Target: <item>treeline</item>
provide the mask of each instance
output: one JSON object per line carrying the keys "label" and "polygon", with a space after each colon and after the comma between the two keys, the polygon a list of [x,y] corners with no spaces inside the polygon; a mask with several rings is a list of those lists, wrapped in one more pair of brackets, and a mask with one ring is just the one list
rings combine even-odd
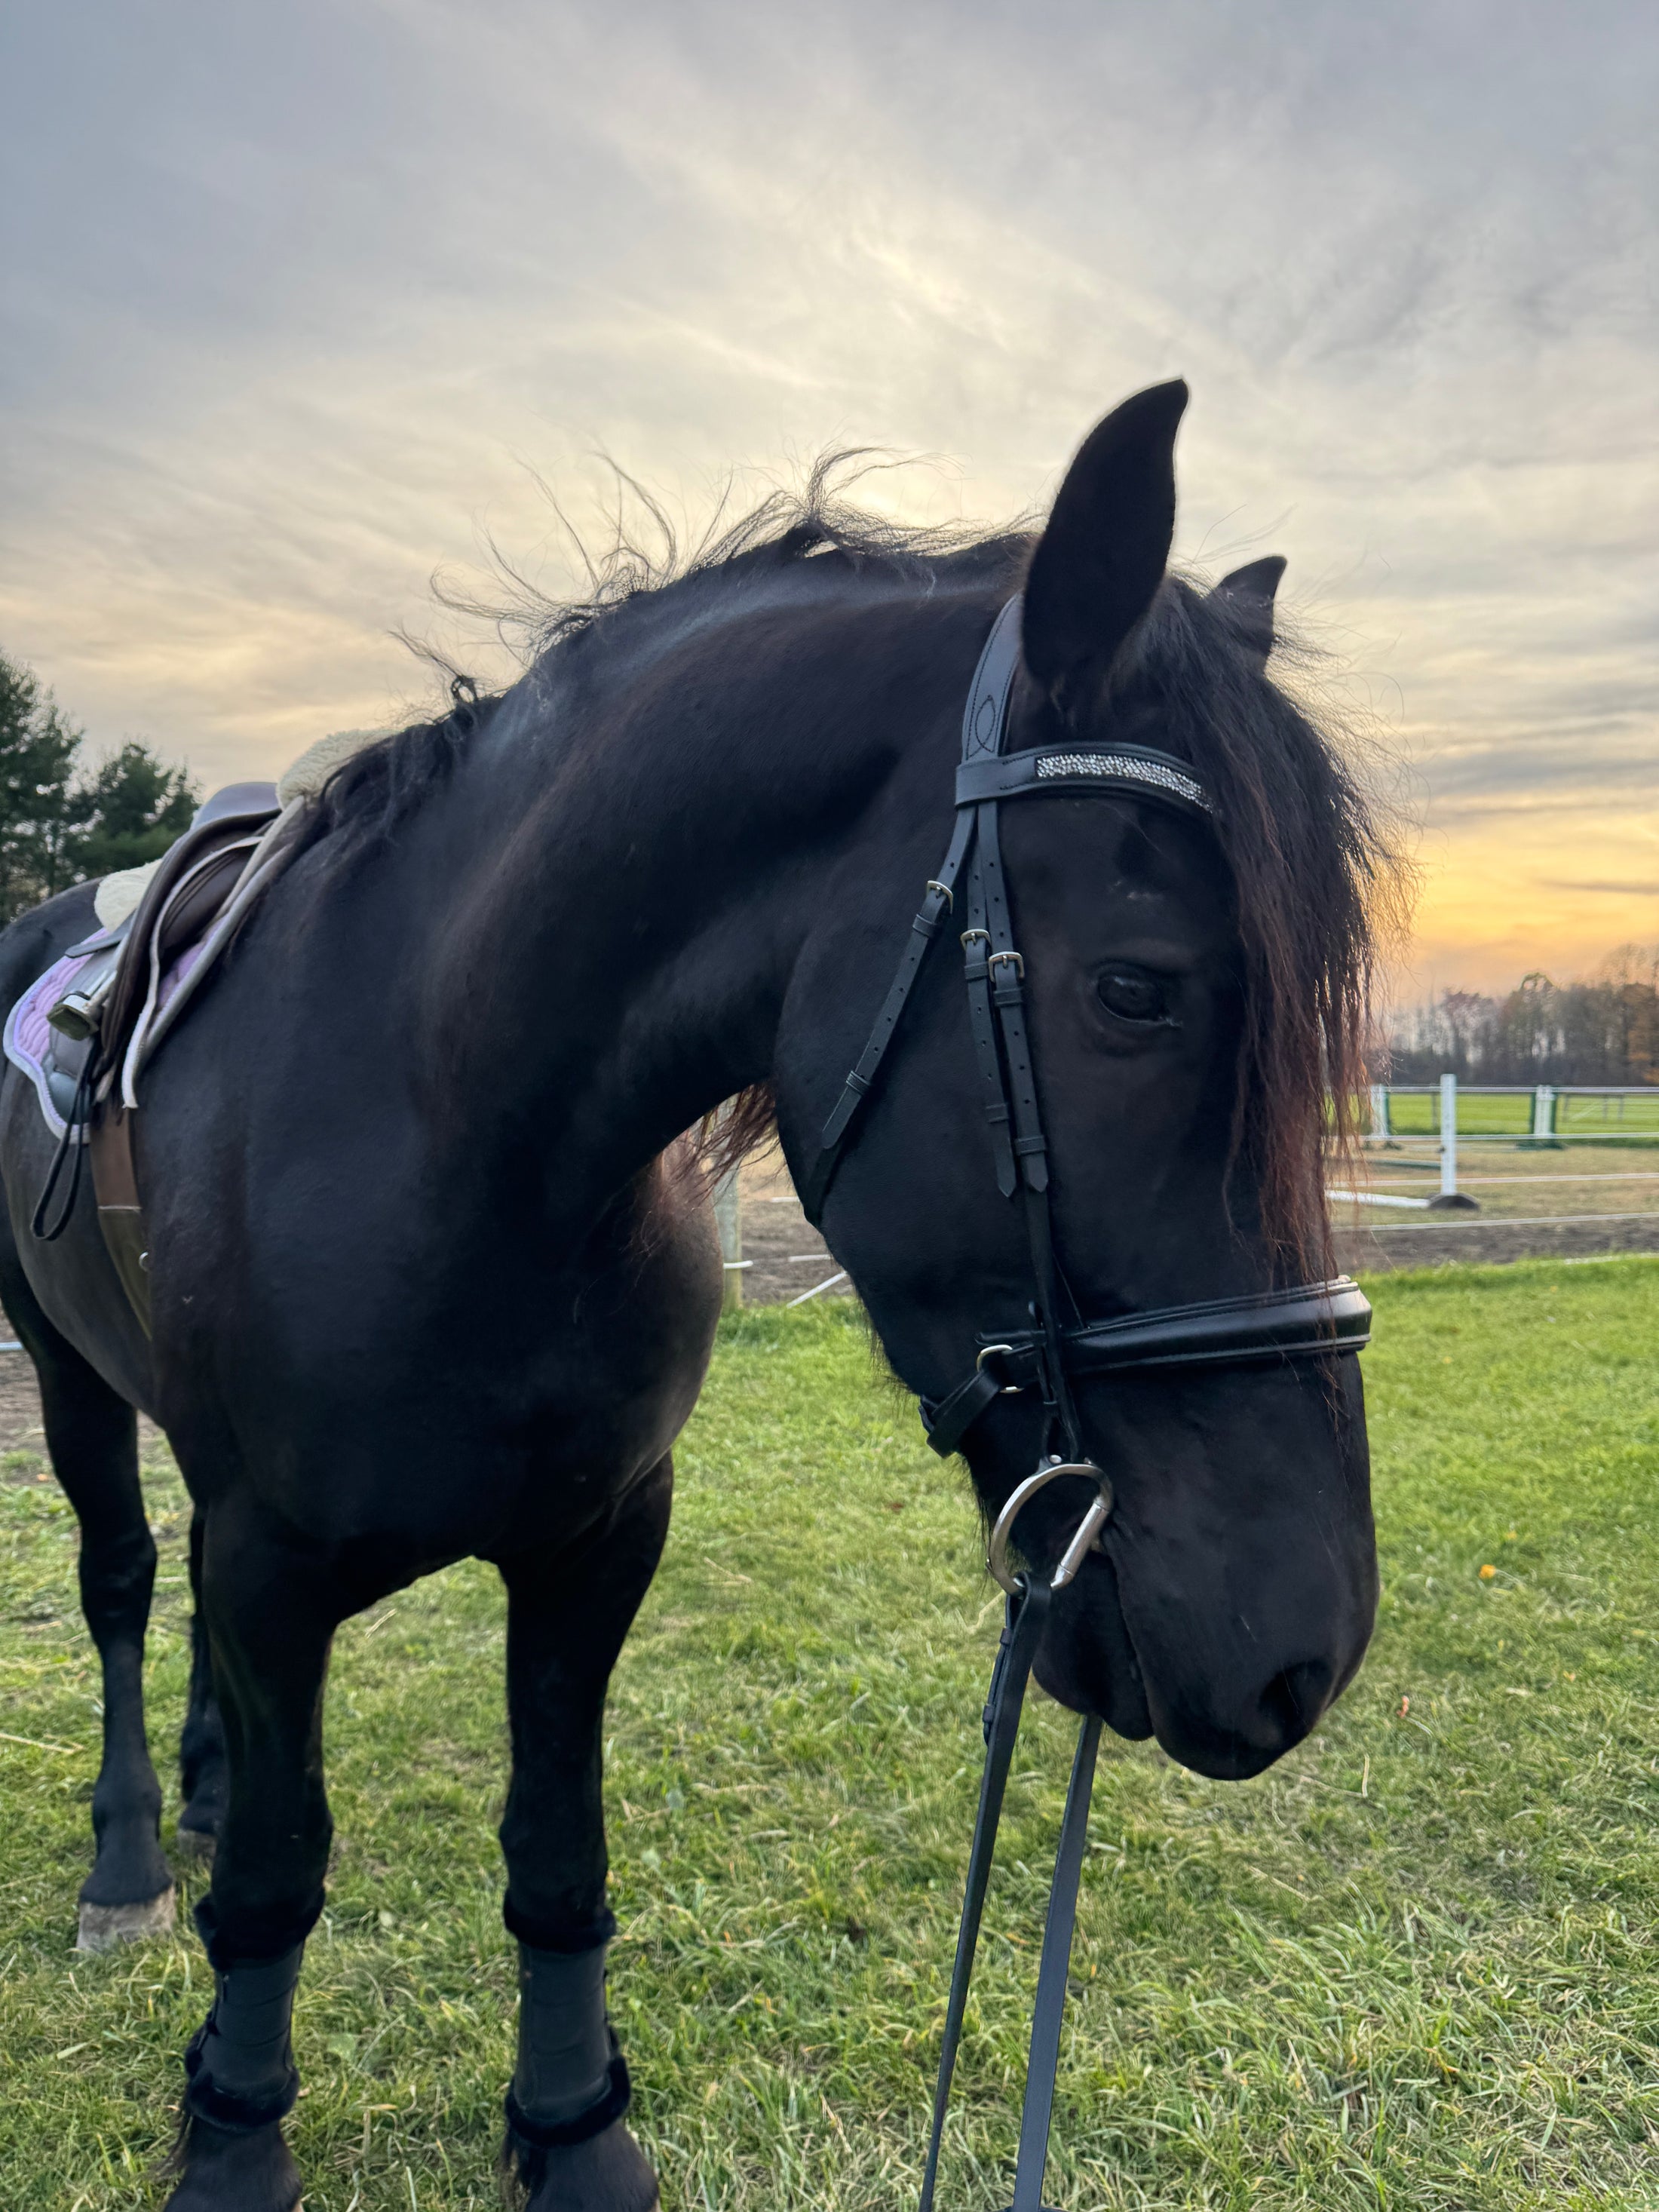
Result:
{"label": "treeline", "polygon": [[1396,1083],[1424,1082],[1448,1072],[1476,1084],[1623,1085],[1659,1084],[1659,949],[1626,945],[1611,955],[1594,978],[1558,985],[1540,971],[1529,975],[1504,997],[1454,991],[1395,1018],[1386,1072]]}
{"label": "treeline", "polygon": [[184,769],[167,765],[149,746],[131,739],[102,761],[88,762],[83,751],[84,733],[68,720],[32,671],[0,653],[0,924],[71,884],[154,860],[189,824],[199,795]]}

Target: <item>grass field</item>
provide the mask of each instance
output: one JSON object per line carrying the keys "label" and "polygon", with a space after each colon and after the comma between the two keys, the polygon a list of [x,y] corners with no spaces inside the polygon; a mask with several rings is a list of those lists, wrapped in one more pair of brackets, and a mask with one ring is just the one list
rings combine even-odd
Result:
{"label": "grass field", "polygon": [[[1103,1757],[1086,1867],[1048,2197],[1064,2207],[1548,2208],[1659,2205],[1659,1538],[1653,1508],[1659,1464],[1659,1263],[1633,1261],[1385,1279],[1368,1367],[1385,1592],[1376,1644],[1359,1679],[1319,1737],[1249,1786],[1197,1781],[1145,1746]],[[612,1999],[637,2081],[636,2118],[677,2208],[900,2208],[913,2202],[980,1754],[976,1718],[997,1621],[958,1479],[921,1448],[915,1415],[877,1376],[855,1313],[814,1307],[736,1316],[684,1448],[671,1552],[615,1686],[609,1784],[617,1912]],[[416,2212],[495,2203],[490,2167],[512,2038],[513,1982],[491,1827],[503,1785],[500,1598],[490,1574],[465,1566],[422,1585],[341,1632],[328,1718],[337,1850],[329,1912],[309,1950],[296,2044],[307,2087],[294,2125],[314,2212]],[[204,2010],[206,1974],[193,1938],[88,1960],[70,1951],[83,1866],[98,1683],[73,1606],[73,1521],[15,1455],[0,1495],[0,1784],[8,1808],[0,1911],[0,2206],[62,2212],[159,2202],[145,2175],[167,2139],[182,2045]],[[1035,1948],[1072,1731],[1039,1704],[1018,1759],[941,2198],[951,2211],[1006,2203]],[[161,1465],[150,1476],[166,1558],[150,1675],[158,1760],[170,1752],[185,1693],[182,1492]]]}
{"label": "grass field", "polygon": [[[1580,1140],[1617,1140],[1620,1136],[1659,1137],[1659,1088],[1651,1092],[1606,1093],[1560,1091],[1555,1100],[1553,1129],[1558,1137]],[[1456,1116],[1459,1136],[1526,1136],[1532,1131],[1534,1104],[1532,1091],[1522,1090],[1493,1093],[1459,1086]],[[1428,1134],[1440,1130],[1438,1091],[1389,1090],[1389,1127],[1397,1135]]]}

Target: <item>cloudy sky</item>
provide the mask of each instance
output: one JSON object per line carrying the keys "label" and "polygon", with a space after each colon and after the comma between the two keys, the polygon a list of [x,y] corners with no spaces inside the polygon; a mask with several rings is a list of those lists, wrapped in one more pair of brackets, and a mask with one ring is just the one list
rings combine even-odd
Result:
{"label": "cloudy sky", "polygon": [[695,522],[733,464],[775,478],[829,443],[871,442],[932,462],[881,480],[878,500],[909,515],[998,518],[1042,501],[1091,421],[1131,389],[1180,373],[1194,388],[1183,440],[1179,556],[1207,567],[1282,550],[1292,613],[1322,647],[1336,702],[1409,763],[1425,884],[1409,988],[1586,969],[1620,939],[1659,939],[1659,676],[1655,659],[1659,365],[1659,10],[1637,1],[1032,0],[816,0],[813,6],[530,0],[58,0],[9,11],[0,184],[6,264],[0,426],[8,526],[0,550],[0,647],[30,661],[100,744],[138,733],[213,781],[277,769],[322,730],[379,723],[420,691],[422,676],[389,633],[408,624],[499,673],[499,647],[432,605],[432,573],[476,581],[488,538],[555,589],[569,574],[540,480],[586,525],[600,513],[607,453]]}

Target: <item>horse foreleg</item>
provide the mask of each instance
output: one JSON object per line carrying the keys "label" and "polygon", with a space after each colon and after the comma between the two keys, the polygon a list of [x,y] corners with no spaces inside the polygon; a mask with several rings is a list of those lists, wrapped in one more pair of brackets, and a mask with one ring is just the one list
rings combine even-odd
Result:
{"label": "horse foreleg", "polygon": [[102,1662],[102,1756],[91,1804],[96,1859],[80,1892],[77,1948],[92,1951],[171,1929],[174,1916],[173,1878],[160,1843],[161,1793],[147,1743],[143,1680],[143,1651],[157,1557],[146,1516],[138,1469],[136,1413],[45,1317],[18,1269],[6,1269],[3,1282],[6,1306],[33,1362],[40,1382],[45,1435],[52,1465],[81,1522],[79,1581],[82,1612]]}
{"label": "horse foreleg", "polygon": [[190,1566],[193,1602],[191,1662],[186,1714],[179,1744],[180,1786],[183,1806],[177,1827],[179,1844],[203,1856],[212,1855],[223,1814],[227,1778],[222,1723],[214,1688],[210,1643],[202,1609],[202,1562],[204,1520],[199,1510],[192,1518],[190,1534]]}
{"label": "horse foreleg", "polygon": [[654,2174],[623,2122],[629,2094],[627,2070],[605,2010],[604,1954],[615,1924],[605,1901],[607,1869],[601,1786],[603,1714],[608,1681],[629,1627],[651,1581],[666,1535],[672,1496],[672,1462],[665,1457],[628,1496],[602,1531],[567,1552],[536,1551],[499,1559],[508,1595],[507,1671],[514,1770],[501,1836],[508,1875],[504,1917],[520,1949],[518,2059],[507,2101],[508,2128],[504,2162],[534,2212],[650,2212],[659,2196]]}
{"label": "horse foreleg", "polygon": [[233,1492],[210,1508],[202,1540],[202,1603],[224,1729],[229,1784],[209,1893],[196,1915],[216,1977],[213,2010],[191,2045],[170,2212],[289,2212],[300,2199],[300,2177],[283,2136],[281,2122],[299,2093],[289,2039],[292,2009],[305,1941],[321,1911],[331,1826],[324,1786],[321,1745],[323,1692],[332,1632],[345,1608],[325,1558],[316,1557]]}

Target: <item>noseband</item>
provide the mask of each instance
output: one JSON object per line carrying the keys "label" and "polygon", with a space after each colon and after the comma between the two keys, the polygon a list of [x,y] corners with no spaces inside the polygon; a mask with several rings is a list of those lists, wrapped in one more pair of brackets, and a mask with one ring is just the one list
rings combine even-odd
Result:
{"label": "noseband", "polygon": [[[932,2212],[943,2128],[1000,1817],[1025,1690],[1054,1594],[1073,1580],[1113,1510],[1110,1480],[1085,1453],[1072,1383],[1078,1376],[1279,1361],[1358,1352],[1369,1340],[1370,1305],[1349,1277],[1089,1322],[1079,1311],[1055,1257],[1045,1138],[1024,1015],[1025,961],[1015,945],[1000,843],[999,810],[1004,802],[1051,792],[1129,797],[1212,820],[1214,805],[1186,763],[1152,749],[1091,742],[1006,753],[1008,703],[1020,656],[1020,596],[999,613],[975,671],[964,712],[954,835],[937,878],[931,879],[896,974],[862,1053],[823,1128],[802,1203],[814,1226],[930,947],[961,892],[969,1020],[1000,1192],[1022,1200],[1035,1289],[1030,1327],[981,1334],[974,1370],[941,1398],[921,1403],[930,1444],[943,1455],[955,1451],[998,1395],[1037,1390],[1044,1411],[1039,1466],[1008,1497],[993,1533],[988,1565],[1008,1595],[1006,1619],[983,1719],[987,1753],[946,2020],[920,2212]],[[1040,1965],[1012,2212],[1040,2212],[1071,1941],[1101,1721],[1084,1719],[1065,1810]],[[1086,1478],[1096,1493],[1048,1581],[1009,1568],[1014,1523],[1027,1501],[1059,1476]]]}

